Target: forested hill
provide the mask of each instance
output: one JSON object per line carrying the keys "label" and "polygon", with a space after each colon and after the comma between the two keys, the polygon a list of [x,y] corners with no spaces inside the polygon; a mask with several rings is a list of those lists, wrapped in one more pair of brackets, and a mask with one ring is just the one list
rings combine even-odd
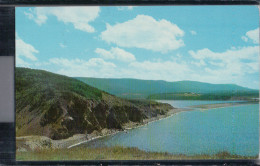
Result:
{"label": "forested hill", "polygon": [[75,78],[90,85],[107,92],[113,94],[117,96],[128,98],[148,98],[148,96],[153,99],[156,93],[156,99],[158,99],[159,94],[164,94],[175,93],[182,94],[186,93],[205,94],[211,94],[218,93],[234,95],[238,93],[243,96],[243,93],[253,93],[256,98],[259,91],[243,87],[233,84],[214,84],[192,81],[186,81],[168,82],[160,80],[149,80],[127,79],[117,79],[95,78],[81,77]]}
{"label": "forested hill", "polygon": [[46,136],[53,139],[60,139],[67,138],[76,134],[83,134],[95,132],[99,132],[103,129],[122,129],[123,124],[130,122],[142,123],[144,119],[154,117],[161,114],[166,114],[173,107],[168,104],[163,104],[152,101],[138,101],[122,99],[93,87],[73,78],[64,76],[41,70],[36,70],[24,68],[15,68],[16,108],[16,136],[22,136],[35,135]]}

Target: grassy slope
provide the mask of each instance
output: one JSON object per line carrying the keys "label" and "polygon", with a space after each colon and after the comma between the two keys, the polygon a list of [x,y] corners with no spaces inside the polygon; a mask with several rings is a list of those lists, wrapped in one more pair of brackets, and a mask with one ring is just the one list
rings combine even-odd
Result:
{"label": "grassy slope", "polygon": [[61,128],[60,121],[63,119],[60,119],[61,115],[63,112],[61,108],[61,100],[76,100],[81,103],[84,99],[88,99],[101,100],[102,96],[102,92],[99,90],[90,86],[83,84],[76,80],[63,76],[40,70],[35,70],[23,68],[16,68],[15,74],[16,76],[16,122],[17,136],[34,134],[41,135],[49,135],[49,133],[53,131],[45,131],[52,129]]}
{"label": "grassy slope", "polygon": [[31,152],[16,152],[16,160],[34,160],[38,161],[45,160],[170,160],[193,159],[255,159],[259,156],[250,156],[248,157],[236,155],[232,155],[227,152],[223,152],[216,154],[212,155],[208,155],[204,154],[200,155],[188,156],[180,154],[181,155],[173,155],[168,153],[158,152],[148,152],[141,150],[137,148],[131,148],[121,147],[114,147],[92,148],[80,148],[64,149],[42,150]]}
{"label": "grassy slope", "polygon": [[[95,78],[77,77],[77,79],[82,81],[88,84],[103,90],[110,93],[121,97],[130,98],[146,98],[150,95],[156,94],[175,93],[184,93],[189,92],[206,94],[223,93],[229,94],[253,92],[258,94],[258,90],[253,90],[236,85],[232,84],[212,84],[193,81],[187,81],[169,82],[158,80],[160,81],[150,80],[126,79],[111,79]],[[217,97],[221,98],[224,95],[220,95]]]}
{"label": "grassy slope", "polygon": [[83,134],[101,130],[104,128],[112,128],[121,129],[122,124],[132,121],[141,123],[144,118],[149,118],[149,114],[145,114],[144,110],[148,110],[148,112],[163,113],[173,108],[171,106],[164,104],[159,104],[155,102],[142,102],[141,106],[137,106],[134,102],[119,98],[90,86],[78,80],[68,77],[40,70],[35,70],[23,68],[16,68],[16,121],[16,132],[17,136],[36,135],[43,135],[55,139],[66,138],[79,133]]}

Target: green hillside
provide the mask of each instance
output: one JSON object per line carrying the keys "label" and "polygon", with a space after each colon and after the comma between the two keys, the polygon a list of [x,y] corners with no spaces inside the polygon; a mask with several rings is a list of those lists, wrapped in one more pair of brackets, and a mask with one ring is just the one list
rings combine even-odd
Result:
{"label": "green hillside", "polygon": [[[176,94],[181,94],[188,93],[203,94],[203,97],[199,99],[207,99],[207,95],[211,94],[217,94],[215,93],[221,94],[215,98],[224,99],[229,99],[231,97],[225,98],[223,94],[230,94],[234,95],[239,94],[239,96],[243,96],[245,92],[245,94],[252,92],[254,97],[258,97],[258,90],[254,90],[232,84],[215,84],[205,83],[193,81],[185,81],[169,82],[158,80],[159,81],[153,80],[149,80],[127,79],[113,79],[97,78],[77,77],[77,79],[97,88],[105,91],[114,95],[127,98],[147,98],[160,99],[157,97],[164,96],[167,94],[173,93]],[[172,99],[174,98],[167,97],[167,99]],[[175,99],[182,99],[176,97]],[[189,99],[184,97],[183,99]]]}
{"label": "green hillside", "polygon": [[157,100],[245,100],[256,101],[258,100],[259,92],[257,91],[249,91],[241,92],[237,91],[239,92],[225,92],[207,93],[203,94],[195,93],[166,93],[154,94],[150,95],[147,97],[148,99]]}
{"label": "green hillside", "polygon": [[138,101],[122,99],[109,94],[73,78],[51,73],[46,71],[21,68],[16,68],[15,73],[16,101],[16,136],[38,135],[45,136],[54,139],[60,139],[67,138],[75,134],[80,134],[91,133],[95,131],[98,132],[105,128],[110,129],[122,129],[123,124],[131,121],[132,122],[142,123],[143,119],[154,117],[160,114],[164,114],[173,107],[167,104],[162,104],[152,101]]}

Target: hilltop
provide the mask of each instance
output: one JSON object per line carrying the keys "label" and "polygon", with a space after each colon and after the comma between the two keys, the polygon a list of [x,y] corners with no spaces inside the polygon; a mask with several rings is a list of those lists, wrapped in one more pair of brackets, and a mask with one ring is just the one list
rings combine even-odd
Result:
{"label": "hilltop", "polygon": [[259,94],[258,90],[255,90],[243,87],[233,84],[214,84],[192,81],[184,81],[170,82],[159,80],[149,80],[127,79],[121,79],[99,78],[77,77],[75,78],[79,80],[97,88],[120,97],[128,98],[147,99],[145,98],[154,99],[173,99],[177,100],[181,99],[183,100],[188,99],[209,100],[207,99],[218,100],[224,100],[237,99],[245,97],[253,97],[258,98]]}
{"label": "hilltop", "polygon": [[22,136],[33,135],[46,136],[52,139],[62,139],[70,137],[76,134],[87,134],[95,132],[100,132],[104,129],[123,129],[124,124],[132,122],[143,124],[143,120],[166,114],[170,110],[174,108],[167,104],[163,104],[153,101],[139,101],[122,99],[103,91],[88,85],[76,79],[41,70],[37,70],[25,68],[16,68],[15,72],[16,102],[16,136]]}

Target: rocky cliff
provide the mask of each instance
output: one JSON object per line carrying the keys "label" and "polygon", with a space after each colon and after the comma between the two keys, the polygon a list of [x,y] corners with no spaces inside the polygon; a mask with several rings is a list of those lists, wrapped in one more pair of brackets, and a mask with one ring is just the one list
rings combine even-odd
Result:
{"label": "rocky cliff", "polygon": [[95,131],[100,132],[103,128],[112,129],[122,129],[123,124],[129,122],[135,122],[142,123],[144,119],[153,117],[167,113],[172,107],[167,104],[163,104],[153,101],[142,100],[144,101],[122,99],[95,88],[75,79],[41,70],[37,70],[22,68],[16,68],[15,76],[16,98],[16,136],[39,135],[48,137],[52,139],[60,139],[67,138],[76,134],[82,134],[91,133]]}

